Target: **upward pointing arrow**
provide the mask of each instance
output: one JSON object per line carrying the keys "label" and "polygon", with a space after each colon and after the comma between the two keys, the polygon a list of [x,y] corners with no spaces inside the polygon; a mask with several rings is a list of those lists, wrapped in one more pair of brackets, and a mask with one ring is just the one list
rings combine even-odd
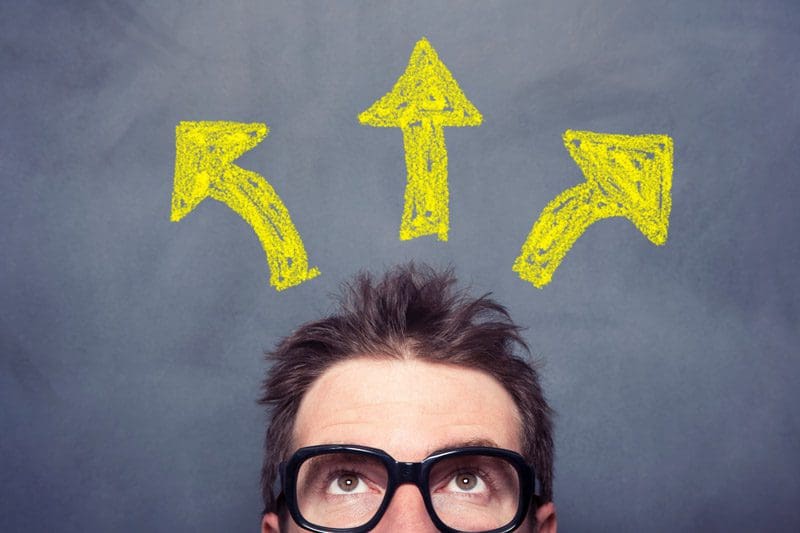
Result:
{"label": "upward pointing arrow", "polygon": [[233,164],[234,160],[261,142],[268,134],[267,125],[260,123],[221,122],[180,122],[176,128],[176,155],[171,217],[172,222],[178,222],[208,196],[227,205],[244,219],[254,230],[262,244],[270,270],[270,283],[279,291],[316,277],[320,273],[317,268],[309,269],[305,248],[284,204],[270,184],[261,175]]}
{"label": "upward pointing arrow", "polygon": [[376,127],[399,127],[403,133],[407,174],[405,201],[400,230],[400,240],[408,240],[421,236],[435,234],[439,240],[447,241],[449,221],[447,170],[447,153],[443,128],[451,126],[476,126],[481,124],[482,116],[472,103],[468,100],[445,65],[440,61],[436,52],[424,37],[415,45],[404,73],[398,80],[392,90],[359,115],[360,123]]}

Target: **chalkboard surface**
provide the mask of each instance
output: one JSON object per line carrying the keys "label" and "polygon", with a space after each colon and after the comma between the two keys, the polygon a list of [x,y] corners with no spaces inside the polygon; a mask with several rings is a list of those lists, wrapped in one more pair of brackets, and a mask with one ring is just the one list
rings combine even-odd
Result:
{"label": "chalkboard surface", "polygon": [[[545,390],[558,414],[555,498],[562,531],[800,531],[800,284],[798,280],[800,213],[800,6],[795,2],[233,2],[3,2],[0,16],[0,532],[258,531],[261,510],[258,483],[265,417],[255,402],[266,365],[261,354],[295,326],[332,310],[329,294],[358,269],[381,270],[407,259],[455,268],[461,280],[507,304],[542,361]],[[586,179],[563,143],[566,130],[631,135],[660,134],[674,140],[668,239],[657,247],[628,219],[615,216],[590,225],[570,249],[548,284],[539,289],[511,269],[527,237],[548,202]],[[282,201],[317,275],[279,292],[270,282],[270,268],[257,232],[227,204],[208,198],[177,222],[170,222],[176,169],[176,126],[192,120],[266,124],[268,135],[236,161],[238,166],[262,177]],[[445,241],[434,235],[400,240],[407,170],[401,129],[362,125],[358,116],[391,90],[423,36],[482,118],[480,125],[445,128],[450,227]]]}

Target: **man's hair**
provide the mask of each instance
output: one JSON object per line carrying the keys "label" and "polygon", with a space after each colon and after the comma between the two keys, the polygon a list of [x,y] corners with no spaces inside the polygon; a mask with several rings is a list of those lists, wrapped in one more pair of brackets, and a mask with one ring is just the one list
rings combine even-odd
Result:
{"label": "man's hair", "polygon": [[291,456],[295,419],[302,399],[313,383],[331,366],[354,357],[414,359],[480,370],[493,377],[509,392],[518,408],[521,422],[522,454],[534,468],[541,485],[541,503],[552,500],[553,459],[552,412],[543,395],[535,368],[515,352],[515,347],[530,353],[518,326],[514,324],[505,308],[485,295],[475,298],[455,288],[456,280],[451,269],[439,273],[428,266],[409,264],[395,267],[376,282],[368,273],[360,273],[349,283],[344,285],[337,313],[320,320],[306,323],[280,342],[266,357],[271,364],[263,384],[264,392],[258,403],[268,406],[270,414],[266,435],[265,452],[261,481],[265,512],[278,512],[278,494],[273,493],[273,484],[279,473],[279,463]]}

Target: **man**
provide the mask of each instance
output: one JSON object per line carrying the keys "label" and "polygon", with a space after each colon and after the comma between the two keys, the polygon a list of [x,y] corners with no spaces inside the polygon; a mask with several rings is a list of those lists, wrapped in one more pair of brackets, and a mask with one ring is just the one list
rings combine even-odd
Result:
{"label": "man", "polygon": [[453,274],[411,265],[394,268],[377,282],[364,273],[345,289],[337,315],[303,325],[268,354],[271,363],[260,402],[271,409],[261,486],[265,507],[261,533],[294,531],[483,532],[532,531],[556,532],[556,516],[552,498],[553,450],[550,409],[542,394],[536,371],[513,350],[527,347],[503,306],[485,297],[473,298],[456,289]]}

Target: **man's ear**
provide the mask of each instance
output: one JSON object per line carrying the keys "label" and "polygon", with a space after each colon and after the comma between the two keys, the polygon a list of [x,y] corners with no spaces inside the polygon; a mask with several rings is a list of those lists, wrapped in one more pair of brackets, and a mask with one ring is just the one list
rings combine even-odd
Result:
{"label": "man's ear", "polygon": [[280,521],[278,515],[274,513],[268,513],[263,516],[261,527],[261,533],[280,533]]}
{"label": "man's ear", "polygon": [[537,508],[536,513],[537,533],[556,533],[557,529],[557,521],[555,505],[551,502],[549,502]]}

